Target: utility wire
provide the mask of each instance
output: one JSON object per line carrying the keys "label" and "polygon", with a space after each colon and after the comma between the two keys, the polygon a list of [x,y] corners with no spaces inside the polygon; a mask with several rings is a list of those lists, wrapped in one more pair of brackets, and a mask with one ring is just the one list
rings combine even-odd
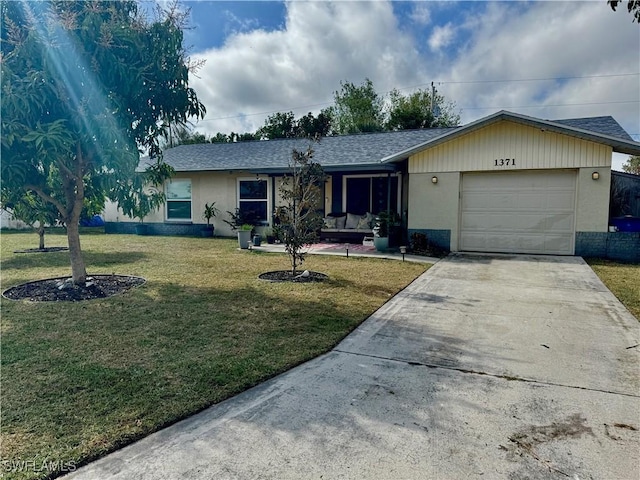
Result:
{"label": "utility wire", "polygon": [[634,103],[640,103],[640,100],[628,100],[626,101],[600,102],[580,103],[555,104],[535,105],[508,106],[498,107],[458,107],[464,110],[475,110],[498,109],[503,109],[530,108],[542,108],[553,107],[576,106],[601,105],[617,104]]}
{"label": "utility wire", "polygon": [[[640,76],[640,72],[637,73],[628,73],[612,74],[577,76],[555,77],[520,79],[475,80],[465,81],[434,81],[433,83],[439,85],[468,84],[502,83],[519,82],[552,81],[558,81],[576,79],[605,78]],[[598,105],[629,103],[640,103],[637,99],[627,101],[605,102],[564,104],[557,104],[525,106],[485,107],[458,107],[463,110],[485,110],[515,108],[539,108],[552,107],[575,106]],[[204,122],[231,119],[270,114],[286,111],[293,111],[330,105],[334,102],[329,101],[320,103],[282,109],[212,118],[202,119],[197,123]],[[425,83],[412,86],[397,88],[397,90],[406,90],[423,87],[432,85],[429,83]],[[386,94],[390,93],[390,91],[383,93]]]}

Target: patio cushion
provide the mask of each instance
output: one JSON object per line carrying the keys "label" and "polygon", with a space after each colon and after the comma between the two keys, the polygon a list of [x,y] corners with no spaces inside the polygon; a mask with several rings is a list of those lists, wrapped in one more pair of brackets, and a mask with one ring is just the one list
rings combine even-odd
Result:
{"label": "patio cushion", "polygon": [[336,227],[338,218],[336,217],[325,217],[324,220],[324,228],[330,229],[334,229],[338,227]]}
{"label": "patio cushion", "polygon": [[347,213],[345,228],[349,229],[353,229],[358,228],[358,225],[361,218],[359,215],[351,214],[352,213]]}
{"label": "patio cushion", "polygon": [[338,229],[344,229],[345,227],[346,220],[346,216],[339,216],[341,217],[336,217],[336,224],[335,228]]}
{"label": "patio cushion", "polygon": [[375,216],[368,212],[366,214],[361,217],[360,218],[358,223],[356,227],[358,229],[371,229],[373,224],[374,219],[375,221]]}

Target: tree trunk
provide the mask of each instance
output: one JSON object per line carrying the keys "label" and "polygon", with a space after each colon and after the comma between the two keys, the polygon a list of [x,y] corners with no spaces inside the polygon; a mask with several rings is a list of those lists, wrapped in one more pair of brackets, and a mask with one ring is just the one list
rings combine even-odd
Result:
{"label": "tree trunk", "polygon": [[45,247],[45,239],[44,241],[45,234],[45,230],[44,225],[40,224],[38,228],[39,242],[39,249],[44,251]]}
{"label": "tree trunk", "polygon": [[83,286],[86,281],[86,269],[81,250],[78,220],[77,218],[76,221],[70,221],[66,226],[72,273],[72,279],[74,284]]}

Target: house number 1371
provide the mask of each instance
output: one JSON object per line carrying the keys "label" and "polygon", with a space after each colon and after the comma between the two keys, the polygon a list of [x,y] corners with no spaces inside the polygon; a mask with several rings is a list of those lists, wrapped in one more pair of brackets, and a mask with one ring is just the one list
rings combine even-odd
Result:
{"label": "house number 1371", "polygon": [[516,160],[507,158],[505,159],[495,159],[494,162],[494,166],[498,167],[499,166],[516,166]]}

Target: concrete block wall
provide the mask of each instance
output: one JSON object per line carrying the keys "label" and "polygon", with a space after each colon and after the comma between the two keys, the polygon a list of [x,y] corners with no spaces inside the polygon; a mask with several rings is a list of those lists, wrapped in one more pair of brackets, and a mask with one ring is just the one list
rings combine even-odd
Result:
{"label": "concrete block wall", "polygon": [[[145,223],[148,230],[148,235],[183,236],[199,236],[205,224],[200,224],[162,223]],[[105,233],[110,234],[136,234],[136,226],[140,224],[136,222],[105,222]]]}
{"label": "concrete block wall", "polygon": [[445,250],[450,251],[451,249],[451,230],[439,229],[408,229],[408,237],[410,240],[412,233],[422,233],[426,235],[428,241],[433,244]]}
{"label": "concrete block wall", "polygon": [[640,232],[577,232],[576,236],[575,255],[585,257],[596,257],[629,262],[640,262]]}

